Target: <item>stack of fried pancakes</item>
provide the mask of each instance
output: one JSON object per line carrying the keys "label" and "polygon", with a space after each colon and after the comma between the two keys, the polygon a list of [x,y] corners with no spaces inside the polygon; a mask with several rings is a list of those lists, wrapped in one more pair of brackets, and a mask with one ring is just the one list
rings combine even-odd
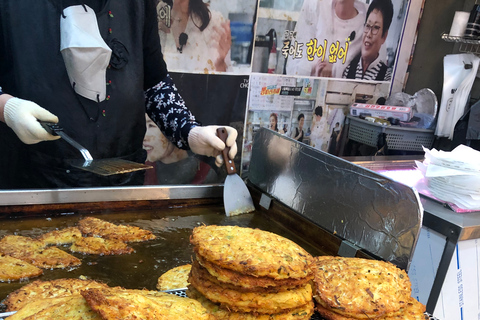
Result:
{"label": "stack of fried pancakes", "polygon": [[418,320],[429,319],[425,314],[425,306],[411,297],[411,284],[406,272],[398,268],[391,263],[382,261],[356,258],[350,258],[327,256],[315,257],[315,281],[314,296],[317,303],[315,308],[327,320],[385,319],[394,320]]}
{"label": "stack of fried pancakes", "polygon": [[313,312],[313,297],[311,283],[313,276],[311,267],[313,263],[313,257],[302,248],[290,240],[272,233],[255,229],[245,228],[234,226],[201,226],[194,229],[190,241],[194,247],[196,258],[193,262],[189,280],[190,285],[188,295],[196,297],[200,301],[205,300],[207,309],[222,310],[213,314],[219,319],[244,319],[253,318],[284,319],[309,319]]}

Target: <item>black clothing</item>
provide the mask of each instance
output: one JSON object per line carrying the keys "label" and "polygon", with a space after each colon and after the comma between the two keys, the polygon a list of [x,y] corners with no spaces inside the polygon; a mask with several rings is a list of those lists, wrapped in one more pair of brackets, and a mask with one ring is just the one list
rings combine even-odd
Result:
{"label": "black clothing", "polygon": [[360,63],[361,61],[361,52],[356,57],[355,56],[343,72],[343,77],[349,79],[362,79],[366,80],[387,81],[391,80],[391,73],[388,69],[387,65],[381,61],[375,62],[372,66],[374,67],[370,68],[370,66],[364,73],[362,67]]}
{"label": "black clothing", "polygon": [[[297,140],[297,141],[302,142],[303,142],[304,135],[304,131],[302,129],[301,134],[301,135]],[[294,129],[296,130],[294,138],[298,136],[300,132],[299,132],[298,128]]]}
{"label": "black clothing", "polygon": [[336,131],[333,128],[329,143],[328,150],[327,152],[334,155],[337,155],[337,151],[336,153],[337,147],[337,141],[339,133],[340,132]]}
{"label": "black clothing", "polygon": [[[69,135],[89,150],[94,159],[120,157],[139,162],[145,162],[145,153],[142,148],[145,131],[145,100],[144,91],[167,79],[167,70],[161,50],[158,34],[158,27],[154,0],[106,0],[102,2],[91,0],[84,1],[87,5],[91,4],[96,13],[101,36],[112,50],[111,62],[106,74],[107,86],[107,99],[100,103],[82,97],[75,93],[70,84],[60,49],[60,18],[63,8],[75,0],[40,0],[36,1],[14,0],[1,0],[0,5],[0,84],[5,92],[20,98],[33,101],[59,117],[60,124]],[[0,121],[0,188],[43,187],[61,187],[142,184],[144,173],[126,174],[107,179],[69,166],[63,160],[82,158],[78,151],[61,139],[30,145],[23,145],[10,128]],[[20,173],[31,181],[21,181]],[[156,112],[163,112],[157,107]]]}

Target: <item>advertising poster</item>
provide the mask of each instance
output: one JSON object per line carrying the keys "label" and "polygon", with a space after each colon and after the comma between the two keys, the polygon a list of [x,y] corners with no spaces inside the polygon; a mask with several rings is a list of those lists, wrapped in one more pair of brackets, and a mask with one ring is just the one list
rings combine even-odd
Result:
{"label": "advertising poster", "polygon": [[391,81],[404,22],[408,0],[353,0],[347,1],[325,0],[297,0],[295,1],[260,1],[257,26],[257,34],[252,68],[253,72],[284,74],[291,76],[306,76],[377,81]]}
{"label": "advertising poster", "polygon": [[342,135],[344,135],[345,121],[351,104],[355,102],[364,103],[374,103],[381,99],[386,97],[390,83],[382,82],[377,83],[369,82],[348,81],[329,79],[291,77],[279,75],[259,74],[251,74],[250,83],[242,159],[242,173],[247,175],[250,161],[252,145],[255,134],[260,128],[267,128],[314,148],[337,156],[342,155],[344,147],[342,143]]}
{"label": "advertising poster", "polygon": [[[252,144],[255,133],[261,128],[267,128],[289,137],[295,138],[301,142],[309,144],[310,126],[314,120],[314,111],[318,101],[322,101],[322,96],[325,90],[321,94],[319,91],[321,80],[315,79],[292,77],[288,77],[276,75],[252,74],[250,77],[250,81],[247,118],[246,120],[244,144],[242,158],[242,168],[246,173],[248,170]],[[297,120],[302,113],[302,120]]]}
{"label": "advertising poster", "polygon": [[238,1],[216,0],[205,1],[201,0],[178,1],[168,0],[159,0],[157,6],[157,11],[159,32],[164,58],[170,71],[179,72],[204,73],[219,73],[223,72],[239,74],[250,74],[250,59],[253,34],[254,16],[258,0],[246,0]]}

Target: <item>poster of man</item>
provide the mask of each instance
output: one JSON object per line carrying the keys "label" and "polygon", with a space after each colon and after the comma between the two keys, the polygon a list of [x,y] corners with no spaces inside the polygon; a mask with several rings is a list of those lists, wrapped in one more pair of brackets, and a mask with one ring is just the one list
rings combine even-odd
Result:
{"label": "poster of man", "polygon": [[[260,2],[257,34],[273,34],[271,30],[275,30],[276,40],[276,49],[271,48],[268,59],[263,58],[264,62],[271,64],[273,52],[275,52],[276,65],[265,70],[252,65],[252,72],[267,72],[292,76],[307,76],[364,80],[375,81],[391,81],[402,30],[406,15],[408,0],[296,0],[291,12],[283,17],[274,6],[270,8]],[[257,53],[261,54],[262,50],[254,51],[254,62],[258,60]],[[255,42],[255,49],[262,44]]]}

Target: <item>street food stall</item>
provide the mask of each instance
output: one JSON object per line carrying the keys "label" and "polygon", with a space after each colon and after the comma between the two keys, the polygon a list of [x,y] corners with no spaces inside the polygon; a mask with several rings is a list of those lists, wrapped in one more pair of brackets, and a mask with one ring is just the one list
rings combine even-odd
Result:
{"label": "street food stall", "polygon": [[[350,1],[339,7],[334,1],[296,0],[198,1],[199,11],[180,18],[177,6],[158,0],[149,18],[158,17],[150,33],[155,41],[157,30],[168,71],[189,111],[205,126],[220,124],[238,129],[238,168],[254,200],[255,212],[226,216],[223,200],[224,174],[209,159],[175,147],[160,123],[146,115],[144,126],[143,73],[134,84],[119,79],[136,59],[143,44],[122,40],[119,32],[129,21],[141,23],[141,19],[127,19],[120,7],[107,8],[108,1],[100,2],[90,13],[100,19],[101,37],[116,50],[100,86],[109,94],[91,98],[86,108],[75,92],[80,87],[66,80],[70,74],[59,64],[59,45],[51,46],[41,55],[26,54],[28,45],[49,43],[61,30],[30,27],[39,22],[58,21],[59,14],[50,7],[37,22],[27,17],[19,30],[14,15],[44,5],[10,1],[0,6],[5,21],[0,34],[6,45],[0,48],[0,92],[2,96],[0,132],[0,239],[10,235],[36,238],[44,233],[76,226],[83,218],[94,217],[119,225],[129,225],[151,231],[157,239],[131,244],[132,253],[119,255],[74,255],[83,264],[62,269],[46,269],[36,278],[0,282],[0,299],[34,280],[75,279],[94,279],[116,287],[155,290],[158,277],[172,268],[193,262],[194,249],[189,240],[195,227],[206,225],[249,227],[269,231],[294,241],[313,256],[357,257],[389,262],[407,272],[412,282],[412,296],[426,306],[426,312],[440,319],[476,319],[480,313],[479,268],[480,212],[460,212],[429,194],[424,185],[407,179],[416,173],[415,160],[420,160],[425,148],[442,147],[442,139],[462,143],[480,140],[476,118],[480,104],[473,101],[478,90],[474,84],[480,62],[477,23],[464,20],[471,13],[477,19],[480,5],[471,1],[447,1],[441,4],[426,0]],[[120,180],[107,182],[118,187],[93,187],[89,179],[85,188],[36,189],[31,173],[52,172],[79,155],[82,148],[63,153],[66,139],[44,142],[45,136],[25,142],[21,135],[27,125],[14,117],[4,117],[3,108],[10,96],[27,100],[57,115],[65,131],[101,158],[124,157],[128,151],[107,155],[113,140],[152,168],[130,187]],[[390,105],[394,108],[409,107],[407,119],[371,114],[398,93],[411,103],[412,99],[403,95],[427,88],[435,99],[435,104],[410,103]],[[185,26],[188,19],[198,28],[171,32],[177,23]],[[369,105],[369,112],[348,113],[357,104]],[[221,40],[212,41],[210,28],[222,29]],[[121,97],[136,94],[135,108]],[[68,93],[70,103],[59,103],[59,95]],[[100,143],[104,134],[112,133],[109,143]],[[20,38],[8,33],[9,28],[22,33]],[[368,159],[346,156],[376,154]],[[126,136],[126,140],[112,138],[115,133]],[[71,174],[70,167],[61,168],[62,174]],[[39,125],[34,115],[29,124]],[[400,154],[401,158],[377,155]],[[343,30],[335,30],[334,25],[344,25]],[[136,143],[126,143],[131,134]],[[199,27],[195,22],[195,17],[203,21]],[[450,33],[438,33],[451,27]],[[14,44],[10,39],[23,39]],[[455,118],[447,113],[455,110]]]}
{"label": "street food stall", "polygon": [[[256,134],[253,148],[250,174],[247,180],[257,211],[228,217],[224,211],[221,185],[156,187],[8,191],[0,193],[2,223],[1,236],[13,234],[34,237],[50,231],[76,225],[81,218],[92,216],[112,222],[133,225],[151,231],[157,236],[155,240],[132,244],[135,252],[129,255],[111,256],[80,256],[83,262],[79,267],[57,270],[45,270],[40,280],[84,277],[105,282],[109,285],[135,289],[154,289],[159,276],[171,268],[191,262],[193,253],[189,238],[193,228],[202,225],[234,225],[270,231],[292,240],[314,256],[327,255],[370,258],[389,261],[406,271],[410,268],[422,225],[423,210],[419,196],[414,189],[368,169],[317,150],[263,128]],[[0,283],[2,298],[34,279],[18,282]]]}

